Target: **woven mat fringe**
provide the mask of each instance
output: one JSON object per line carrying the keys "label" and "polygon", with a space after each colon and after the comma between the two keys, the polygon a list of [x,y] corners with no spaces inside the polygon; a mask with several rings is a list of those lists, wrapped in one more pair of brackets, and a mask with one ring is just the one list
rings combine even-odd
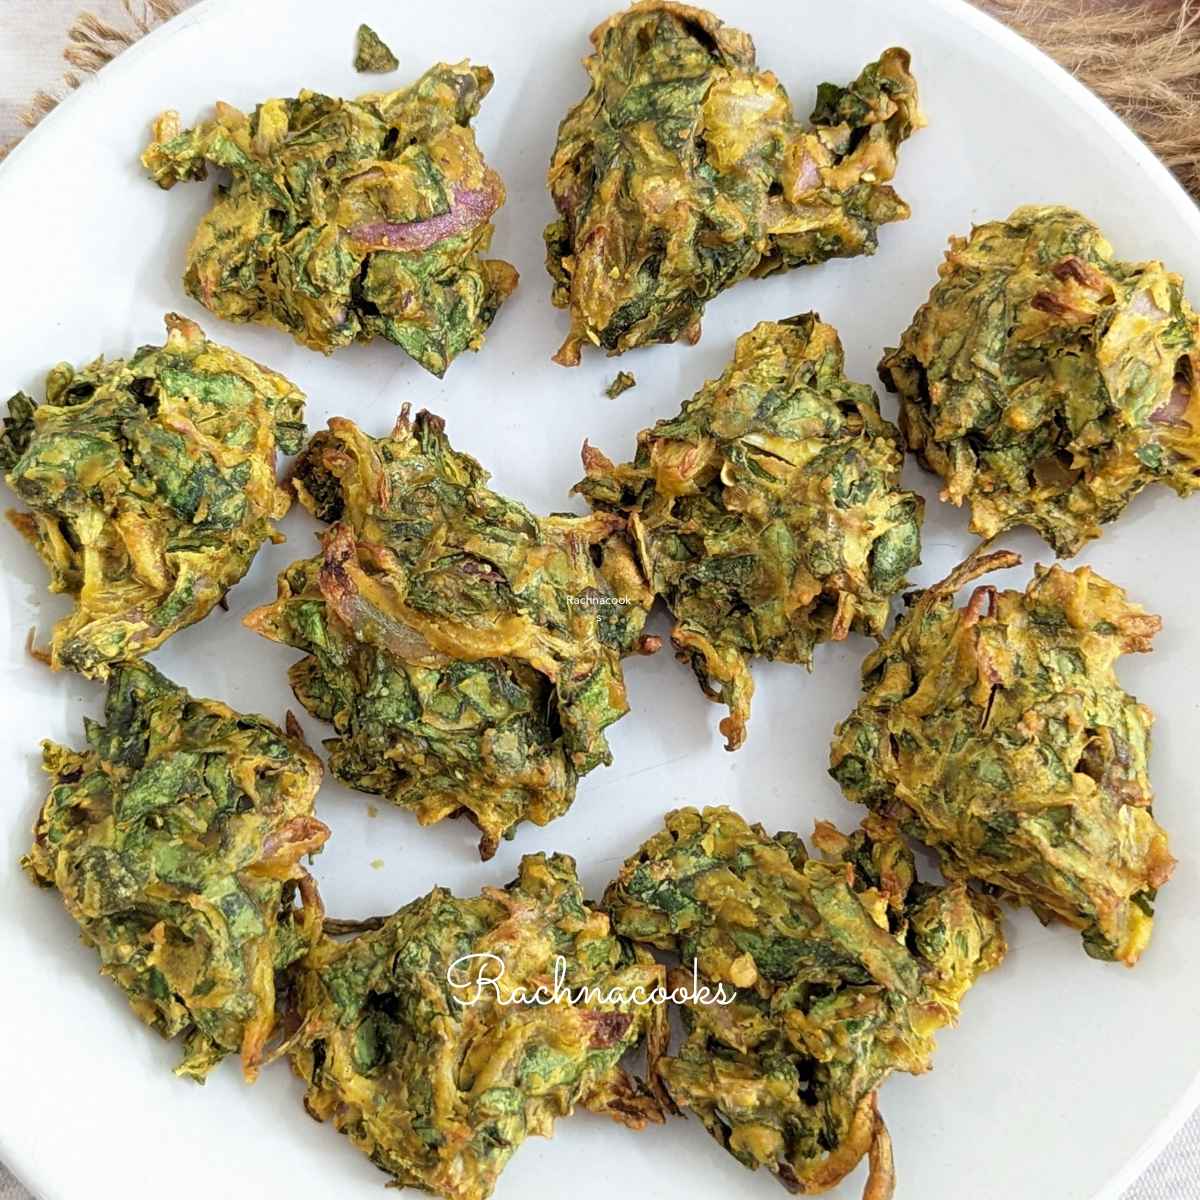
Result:
{"label": "woven mat fringe", "polygon": [[1195,198],[1200,199],[1200,0],[1125,0],[1113,4],[1084,0],[975,0],[980,6],[1046,51],[1099,95],[1166,163]]}
{"label": "woven mat fringe", "polygon": [[[1200,0],[972,0],[1037,45],[1084,82],[1149,144],[1196,199],[1200,199]],[[186,7],[188,0],[122,0],[125,18],[120,27],[83,11],[70,27],[63,56],[69,67],[55,92],[38,91],[21,119],[31,128],[89,76],[151,30]],[[13,147],[0,147],[0,159]]]}
{"label": "woven mat fringe", "polygon": [[[86,11],[79,14],[69,28],[62,56],[71,69],[65,71],[55,91],[38,90],[21,116],[21,122],[31,129],[70,93],[81,85],[85,77],[97,71],[160,24],[178,14],[186,4],[185,0],[123,0],[124,19],[121,25],[114,25]],[[0,161],[18,144],[18,139],[0,148]]]}

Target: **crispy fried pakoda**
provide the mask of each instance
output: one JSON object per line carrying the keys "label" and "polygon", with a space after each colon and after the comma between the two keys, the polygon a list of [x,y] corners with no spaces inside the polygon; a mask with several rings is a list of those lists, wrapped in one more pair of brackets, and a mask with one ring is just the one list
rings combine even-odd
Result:
{"label": "crispy fried pakoda", "polygon": [[1063,557],[1075,553],[1149,484],[1160,482],[1186,497],[1200,484],[1200,321],[1184,296],[1183,280],[1156,262],[1120,262],[1093,222],[1060,206],[1025,206],[1004,220],[979,225],[968,238],[953,238],[935,286],[895,348],[880,363],[881,378],[900,395],[901,425],[911,450],[944,481],[943,499],[971,506],[971,529],[987,540],[1015,526],[1030,525]]}
{"label": "crispy fried pakoda", "polygon": [[834,258],[874,253],[879,225],[907,218],[910,210],[891,187],[899,145],[924,123],[907,50],[890,48],[846,87],[821,84],[809,127],[796,120],[787,94],[773,73],[758,68],[753,40],[701,9],[662,0],[643,0],[607,19],[590,35],[594,51],[584,62],[591,88],[561,123],[547,181],[559,216],[544,232],[554,305],[570,310],[570,330],[554,361],[575,366],[586,343],[616,354],[643,344],[698,340],[705,303],[748,276],[762,276]]}
{"label": "crispy fried pakoda", "polygon": [[640,634],[651,600],[623,537],[624,520],[614,515],[538,517],[487,487],[487,474],[474,459],[451,448],[441,420],[424,411],[411,420],[406,409],[389,437],[374,439],[343,418],[315,437],[299,460],[293,482],[305,507],[330,524],[319,556],[290,565],[279,577],[278,600],[246,618],[258,633],[306,652],[290,673],[295,694],[310,713],[334,725],[337,736],[326,743],[333,772],[344,783],[414,811],[422,825],[465,813],[481,830],[480,854],[485,858],[525,820],[544,825],[571,806],[578,779],[611,757],[603,730],[627,711],[621,656],[657,647]]}
{"label": "crispy fried pakoda", "polygon": [[143,662],[117,665],[109,676],[104,722],[86,721],[87,748],[81,751],[44,741],[43,764],[53,783],[35,826],[35,841],[22,864],[36,883],[57,890],[86,943],[99,953],[102,973],[120,985],[137,1017],[166,1038],[182,1037],[185,1057],[176,1072],[201,1081],[223,1057],[238,1053],[247,1080],[255,1077],[277,1025],[277,987],[282,972],[307,952],[320,935],[323,915],[315,886],[300,860],[320,849],[330,832],[312,813],[323,769],[290,719],[287,733],[261,716],[243,715],[216,701],[194,698]]}
{"label": "crispy fried pakoda", "polygon": [[20,392],[11,399],[0,440],[0,462],[9,485],[32,511],[9,515],[14,525],[34,546],[51,573],[50,589],[74,597],[75,610],[55,626],[47,655],[50,665],[102,679],[114,664],[141,656],[180,630],[204,618],[245,574],[264,541],[282,541],[272,522],[286,514],[291,499],[276,479],[276,453],[296,453],[304,439],[303,396],[290,382],[232,350],[210,342],[193,322],[170,314],[166,345],[142,348],[126,360],[98,361],[78,370],[62,363],[49,373],[41,405]]}
{"label": "crispy fried pakoda", "polygon": [[986,572],[1018,564],[1016,554],[998,552],[970,559],[920,595],[889,637],[862,665],[863,695],[856,710],[836,729],[829,768],[848,798],[898,820],[901,827],[937,851],[947,877],[977,879],[1007,898],[1026,904],[1045,921],[1057,918],[1081,930],[1086,951],[1094,957],[1134,964],[1150,940],[1155,893],[1173,871],[1166,834],[1152,816],[1149,774],[1151,712],[1121,687],[1113,668],[1122,652],[1147,652],[1162,623],[1089,568],[1038,567],[1024,592],[979,585],[963,608],[955,607],[956,590]]}
{"label": "crispy fried pakoda", "polygon": [[753,690],[750,661],[754,656],[811,665],[814,646],[856,632],[878,637],[887,623],[890,597],[904,585],[906,572],[919,561],[923,500],[900,486],[903,451],[897,429],[882,417],[873,389],[844,377],[842,348],[835,330],[808,313],[782,322],[763,322],[738,339],[732,363],[684,404],[681,413],[640,433],[634,462],[617,465],[585,443],[585,479],[575,486],[595,510],[627,516],[629,537],[650,586],[674,614],[673,642],[680,660],[690,663],[706,695],[730,708],[720,727],[731,750],[743,743]]}
{"label": "crispy fried pakoda", "polygon": [[461,900],[439,887],[344,944],[326,938],[310,953],[299,974],[296,1001],[301,1027],[294,1039],[293,1066],[308,1086],[304,1105],[317,1120],[330,1120],[400,1186],[414,1186],[450,1200],[487,1200],[506,1164],[527,1136],[550,1136],[555,1120],[582,1106],[636,1129],[664,1118],[654,1089],[634,1079],[619,1065],[624,1054],[644,1042],[652,1060],[667,1035],[663,968],[645,951],[613,935],[607,917],[585,903],[572,858],[540,854],[522,858],[518,879],[504,888],[486,888],[475,898]]}
{"label": "crispy fried pakoda", "polygon": [[962,997],[981,975],[1000,963],[1006,948],[997,904],[960,883],[937,887],[917,881],[912,854],[895,828],[873,815],[850,837],[821,822],[812,839],[821,857],[811,857],[795,833],[771,835],[727,808],[684,809],[667,814],[665,827],[628,859],[602,901],[617,934],[679,957],[668,983],[696,990],[697,980],[720,988],[718,995],[682,1006],[686,1036],[678,1050],[658,1059],[658,1077],[675,1103],[695,1112],[711,1135],[745,1166],[768,1169],[788,1191],[806,1196],[829,1190],[868,1156],[870,1171],[863,1200],[884,1200],[893,1194],[891,1141],[878,1110],[876,1091],[893,1070],[920,1073],[930,1069],[936,1030],[955,1022]]}
{"label": "crispy fried pakoda", "polygon": [[462,350],[478,350],[499,308],[517,284],[517,272],[508,262],[485,258],[493,234],[492,218],[506,198],[503,183],[478,150],[471,124],[494,81],[489,68],[462,63],[434,65],[410,87],[346,100],[303,90],[298,97],[267,100],[248,115],[222,102],[211,119],[185,131],[177,113],[168,110],[158,118],[142,164],[161,187],[204,178],[210,165],[232,176],[200,224],[187,251],[184,285],[192,297],[224,320],[264,323],[286,331],[308,348],[328,353],[353,342],[385,337],[439,378]]}

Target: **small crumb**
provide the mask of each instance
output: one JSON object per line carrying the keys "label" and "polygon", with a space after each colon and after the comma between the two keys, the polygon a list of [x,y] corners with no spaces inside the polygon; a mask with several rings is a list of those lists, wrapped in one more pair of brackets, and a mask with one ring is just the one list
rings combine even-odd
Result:
{"label": "small crumb", "polygon": [[367,814],[369,818],[375,818],[378,816],[379,810],[374,804],[368,803],[367,806]]}
{"label": "small crumb", "polygon": [[384,860],[380,858],[372,859],[370,863],[371,868],[376,870],[381,869],[384,865]]}
{"label": "small crumb", "polygon": [[611,399],[615,399],[626,391],[636,387],[636,380],[633,374],[625,371],[620,371],[605,390],[605,394]]}
{"label": "small crumb", "polygon": [[396,70],[399,65],[399,60],[392,51],[368,25],[363,24],[358,27],[357,38],[357,46],[354,62],[354,69],[361,73],[388,73]]}

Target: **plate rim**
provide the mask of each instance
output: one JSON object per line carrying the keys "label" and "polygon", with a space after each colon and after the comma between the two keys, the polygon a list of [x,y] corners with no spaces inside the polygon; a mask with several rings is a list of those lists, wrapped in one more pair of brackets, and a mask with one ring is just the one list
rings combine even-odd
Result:
{"label": "plate rim", "polygon": [[[1169,200],[1183,224],[1190,225],[1200,242],[1200,208],[1166,164],[1099,96],[1041,49],[970,0],[915,0],[930,9],[975,29],[981,37],[1010,52],[1020,63],[1052,85],[1064,102],[1069,103],[1102,128],[1117,147],[1125,151],[1163,199]],[[129,69],[146,54],[156,51],[167,39],[210,19],[214,13],[237,4],[239,0],[200,0],[150,31],[74,88],[13,146],[0,165],[0,190],[6,189],[19,176],[29,158],[29,146],[36,146],[82,106],[92,88],[104,86],[105,79]],[[1091,1196],[1090,1200],[1119,1200],[1166,1148],[1190,1117],[1200,1112],[1200,1066],[1190,1085],[1113,1177]],[[0,1128],[0,1163],[18,1183],[36,1196],[42,1194],[36,1165],[10,1141],[6,1131]],[[721,0],[694,0],[705,6],[719,7]],[[628,6],[621,0],[610,0],[615,9]],[[887,5],[892,0],[870,0],[872,4]],[[274,0],[288,5],[298,0]]]}

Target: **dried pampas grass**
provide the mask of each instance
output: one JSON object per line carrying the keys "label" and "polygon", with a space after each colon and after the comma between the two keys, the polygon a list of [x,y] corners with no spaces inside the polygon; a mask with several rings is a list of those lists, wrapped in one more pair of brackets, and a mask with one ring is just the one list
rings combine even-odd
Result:
{"label": "dried pampas grass", "polygon": [[1200,0],[976,0],[978,7],[992,14],[1041,48],[1099,95],[1166,163],[1195,198],[1200,199]]}

